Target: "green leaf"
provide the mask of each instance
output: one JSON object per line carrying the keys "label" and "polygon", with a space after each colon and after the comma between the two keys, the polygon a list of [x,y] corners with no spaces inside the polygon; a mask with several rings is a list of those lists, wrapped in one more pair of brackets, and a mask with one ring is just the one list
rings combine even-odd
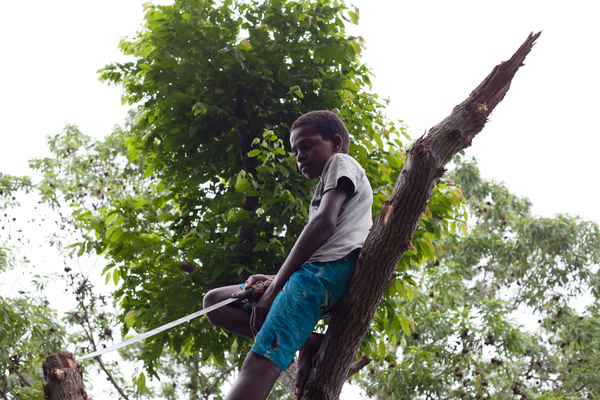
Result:
{"label": "green leaf", "polygon": [[124,318],[124,321],[127,328],[129,328],[133,327],[136,321],[136,317],[134,312],[133,311],[129,311]]}
{"label": "green leaf", "polygon": [[253,47],[252,46],[248,41],[244,39],[239,43],[238,48],[244,50],[249,50]]}
{"label": "green leaf", "polygon": [[258,252],[268,247],[269,243],[264,241],[260,241],[254,246],[253,251],[254,252]]}
{"label": "green leaf", "polygon": [[137,381],[137,385],[139,392],[145,392],[147,388],[146,387],[146,377],[144,373],[142,372],[138,377]]}
{"label": "green leaf", "polygon": [[147,166],[144,172],[143,177],[147,177],[151,176],[154,172],[156,167],[154,164],[151,164]]}
{"label": "green leaf", "polygon": [[414,300],[414,291],[413,287],[406,285],[408,286],[405,286],[407,296],[409,300],[409,301],[413,302]]}
{"label": "green leaf", "polygon": [[135,209],[137,210],[142,208],[143,207],[148,204],[148,201],[146,200],[142,200],[135,203],[134,208]]}
{"label": "green leaf", "polygon": [[248,156],[251,157],[255,157],[261,153],[261,150],[259,149],[254,149],[249,152],[248,151]]}
{"label": "green leaf", "polygon": [[378,354],[381,359],[383,359],[385,358],[387,354],[387,350],[384,342],[383,341],[379,341],[378,348]]}
{"label": "green leaf", "polygon": [[112,234],[108,235],[107,236],[110,242],[118,242],[120,238],[124,232],[120,229],[115,226],[111,233]]}
{"label": "green leaf", "polygon": [[402,329],[406,335],[406,336],[410,336],[411,332],[410,325],[410,321],[405,317],[401,317],[400,323],[402,328]]}
{"label": "green leaf", "polygon": [[376,134],[373,137],[373,138],[377,144],[380,149],[384,148],[382,140],[380,135]]}
{"label": "green leaf", "polygon": [[107,217],[105,221],[105,225],[109,225],[118,215],[117,213],[112,213]]}
{"label": "green leaf", "polygon": [[242,175],[238,175],[235,186],[236,191],[239,192],[244,193],[249,191],[253,188],[252,184],[248,181],[249,180],[240,176]]}
{"label": "green leaf", "polygon": [[79,247],[79,252],[78,250],[77,256],[80,257],[84,254],[86,250],[86,246],[85,244],[81,244]]}
{"label": "green leaf", "polygon": [[121,273],[119,269],[117,268],[113,270],[113,281],[115,285],[118,285],[119,281],[120,281]]}

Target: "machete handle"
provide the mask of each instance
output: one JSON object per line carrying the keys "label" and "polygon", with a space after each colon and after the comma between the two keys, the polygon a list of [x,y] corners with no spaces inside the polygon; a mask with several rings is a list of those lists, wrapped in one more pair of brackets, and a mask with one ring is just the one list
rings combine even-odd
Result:
{"label": "machete handle", "polygon": [[255,288],[251,287],[248,289],[243,289],[239,291],[235,292],[231,295],[232,298],[236,298],[241,300],[245,299],[249,299],[252,295],[254,291],[254,289]]}
{"label": "machete handle", "polygon": [[257,294],[258,298],[254,301],[258,300],[266,288],[265,286],[269,287],[265,282],[269,282],[270,285],[270,281],[258,281],[251,286],[247,289],[243,289],[232,294],[231,297],[240,299],[241,300],[245,299],[249,300],[253,294],[255,290],[260,290]]}

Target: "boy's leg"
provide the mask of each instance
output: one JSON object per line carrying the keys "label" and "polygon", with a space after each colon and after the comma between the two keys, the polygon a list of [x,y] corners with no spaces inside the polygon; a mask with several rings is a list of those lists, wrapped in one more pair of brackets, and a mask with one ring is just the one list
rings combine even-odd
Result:
{"label": "boy's leg", "polygon": [[[239,375],[230,391],[226,396],[226,400],[266,400],[273,386],[281,373],[281,369],[271,361],[262,356],[250,351],[243,364]],[[250,311],[236,305],[227,305],[206,314],[210,323],[214,325],[243,336],[254,338],[250,329]],[[224,300],[241,289],[238,284],[210,290],[203,299],[203,307],[205,308]]]}
{"label": "boy's leg", "polygon": [[[321,304],[320,313],[321,318],[328,316],[330,310],[338,301],[346,290],[352,276],[356,259],[356,253],[346,258],[322,265],[321,269],[317,275],[325,290],[327,295],[327,301]],[[313,365],[314,358],[319,350],[324,339],[324,334],[312,332],[299,350],[298,362],[298,366],[295,383],[297,395],[299,396],[308,378]]]}
{"label": "boy's leg", "polygon": [[[254,338],[250,329],[250,320],[251,312],[235,304],[230,304],[205,314],[211,324],[220,327],[236,334],[252,338]],[[231,285],[211,290],[207,293],[203,300],[203,307],[205,308],[227,299],[240,290],[240,285]]]}
{"label": "boy's leg", "polygon": [[226,396],[225,400],[265,400],[268,396],[273,386],[281,373],[281,369],[268,359],[251,351],[247,355],[239,375],[232,388]]}

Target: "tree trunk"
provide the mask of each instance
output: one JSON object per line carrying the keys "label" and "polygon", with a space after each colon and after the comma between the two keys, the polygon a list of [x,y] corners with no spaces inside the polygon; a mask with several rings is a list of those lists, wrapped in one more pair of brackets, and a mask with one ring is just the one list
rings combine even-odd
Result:
{"label": "tree trunk", "polygon": [[[285,371],[284,370],[278,379],[279,383],[285,388],[289,395],[293,400],[297,400],[295,382],[297,371],[297,363],[293,362]],[[372,360],[366,356],[362,356],[352,362],[347,371],[346,375],[345,380],[347,380],[353,375],[357,373],[364,367],[368,365]]]}
{"label": "tree trunk", "polygon": [[49,400],[89,400],[83,382],[82,371],[70,352],[64,351],[59,353],[51,355],[43,362],[43,370],[45,381],[44,388],[44,399]]}
{"label": "tree trunk", "polygon": [[411,241],[422,214],[429,203],[434,186],[445,171],[444,166],[461,150],[470,146],[474,136],[482,130],[491,112],[504,97],[510,86],[512,79],[541,33],[531,34],[511,59],[498,65],[470,95],[464,102],[454,108],[450,115],[413,144],[390,198],[384,203],[359,256],[354,276],[346,293],[337,306],[316,362],[300,400],[337,400],[346,379],[346,371],[353,360],[375,314],[378,305],[389,284],[396,266],[405,251],[412,247]]}

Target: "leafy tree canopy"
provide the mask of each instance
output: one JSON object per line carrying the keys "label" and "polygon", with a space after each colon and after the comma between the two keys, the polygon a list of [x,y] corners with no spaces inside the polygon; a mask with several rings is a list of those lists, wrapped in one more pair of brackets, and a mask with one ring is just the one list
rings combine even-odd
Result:
{"label": "leafy tree canopy", "polygon": [[[102,140],[93,140],[71,125],[48,141],[53,156],[31,162],[44,176],[38,187],[47,202],[64,211],[65,220],[81,230],[82,239],[71,247],[74,253],[94,252],[107,258],[106,278],[119,286],[115,294],[124,334],[147,330],[198,310],[203,294],[213,286],[235,282],[247,274],[272,272],[282,262],[306,221],[309,183],[298,172],[288,144],[289,126],[301,114],[314,109],[331,109],[343,117],[352,135],[351,154],[363,165],[375,191],[374,215],[386,198],[404,163],[404,126],[385,121],[384,104],[368,90],[371,74],[360,60],[361,40],[345,35],[345,23],[356,23],[357,13],[334,0],[245,2],[177,0],[170,6],[147,6],[144,27],[134,38],[121,41],[120,47],[133,61],[110,65],[100,71],[104,81],[124,87],[123,102],[136,106],[129,121]],[[397,268],[398,275],[384,298],[361,350],[375,359],[373,367],[359,381],[376,398],[548,398],[598,396],[598,309],[593,300],[588,307],[575,307],[574,300],[583,293],[598,299],[599,228],[595,225],[567,215],[551,219],[532,216],[530,203],[511,194],[504,186],[482,180],[474,164],[457,160],[455,170],[438,184],[412,241],[414,247],[405,253]],[[179,380],[180,371],[189,370],[191,394],[209,374],[219,382],[246,351],[248,342],[212,327],[202,318],[146,341],[145,347],[128,349],[126,355],[143,359],[150,375],[172,371],[170,379]],[[514,319],[514,312],[524,308],[534,316],[534,330],[525,330]],[[171,386],[161,388],[166,399],[179,396]],[[135,382],[142,393],[146,382],[143,373]],[[220,397],[220,390],[213,388],[205,395]],[[217,368],[199,371],[210,363]]]}
{"label": "leafy tree canopy", "polygon": [[[135,115],[125,128],[118,128],[103,141],[93,141],[72,127],[49,140],[53,157],[31,162],[45,176],[39,186],[51,204],[72,206],[69,220],[82,230],[83,240],[72,248],[80,253],[95,252],[107,257],[106,279],[114,280],[125,334],[131,328],[142,332],[197,310],[205,292],[216,285],[235,282],[247,274],[272,272],[281,264],[306,221],[309,189],[313,184],[299,174],[288,144],[289,126],[300,115],[314,109],[332,109],[344,119],[352,135],[351,153],[364,167],[375,191],[374,213],[379,210],[404,162],[401,137],[405,128],[384,120],[384,104],[368,90],[371,74],[360,61],[361,39],[345,35],[345,23],[357,21],[356,13],[337,1],[282,1],[250,2],[179,0],[168,6],[147,6],[144,28],[133,39],[121,41],[121,49],[135,61],[110,65],[101,70],[101,79],[124,87],[123,101],[136,106]],[[226,353],[244,354],[246,342],[213,327],[201,319],[148,340],[142,356],[151,375],[165,345],[177,353],[200,354],[203,362],[222,363]],[[436,239],[455,228],[454,211],[461,203],[461,194],[450,181],[439,185],[413,241],[415,248],[400,261],[398,278],[388,295],[412,297],[408,267],[433,257]],[[385,354],[385,342],[402,328],[409,329],[410,316],[396,313],[392,300],[382,303],[382,311],[364,350],[369,353]]]}
{"label": "leafy tree canopy", "polygon": [[600,229],[597,224],[566,215],[559,215],[555,218],[542,218],[532,214],[530,202],[511,193],[502,185],[481,179],[475,163],[463,161],[450,176],[459,182],[467,200],[467,208],[470,216],[468,231],[446,236],[440,243],[435,259],[423,264],[416,274],[418,283],[413,303],[396,298],[398,308],[413,315],[414,330],[405,333],[398,342],[399,348],[375,364],[360,383],[371,396],[383,399],[463,398],[468,399],[527,399],[598,398],[600,383],[598,379],[600,316],[598,306],[599,291]]}
{"label": "leafy tree canopy", "polygon": [[59,352],[64,344],[65,330],[59,323],[55,312],[49,308],[49,304],[46,300],[18,298],[11,298],[0,296],[0,394],[5,398],[17,398],[24,395],[29,399],[42,399],[41,385],[42,377],[41,364],[47,355]]}

